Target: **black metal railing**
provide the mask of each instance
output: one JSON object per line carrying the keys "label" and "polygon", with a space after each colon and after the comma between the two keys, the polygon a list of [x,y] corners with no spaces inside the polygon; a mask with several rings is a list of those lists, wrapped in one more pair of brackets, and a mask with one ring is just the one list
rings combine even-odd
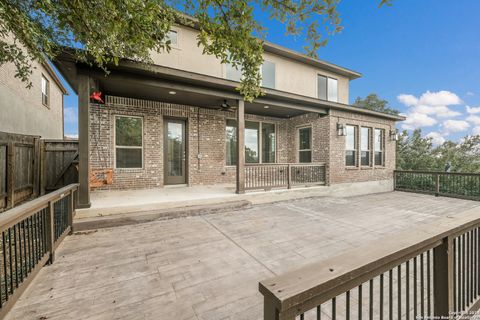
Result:
{"label": "black metal railing", "polygon": [[398,170],[394,171],[395,190],[432,194],[439,196],[444,196],[468,199],[476,200],[480,200],[480,174],[472,173],[450,173],[440,172],[418,171],[403,171]]}
{"label": "black metal railing", "polygon": [[46,263],[54,261],[55,250],[67,234],[71,232],[73,217],[75,210],[77,185],[73,184],[19,206],[0,214],[0,230],[1,234],[0,243],[0,318],[3,318],[38,272]]}

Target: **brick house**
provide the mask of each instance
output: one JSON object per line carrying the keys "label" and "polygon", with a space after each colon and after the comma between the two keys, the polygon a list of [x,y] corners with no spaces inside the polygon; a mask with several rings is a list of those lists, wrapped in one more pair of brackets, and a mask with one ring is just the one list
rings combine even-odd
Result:
{"label": "brick house", "polygon": [[[235,184],[238,194],[248,189],[265,189],[313,184],[329,185],[345,183],[366,182],[392,190],[393,171],[395,167],[395,123],[404,117],[357,108],[349,105],[349,82],[361,76],[357,72],[323,61],[314,59],[270,43],[265,43],[262,76],[265,95],[250,103],[243,100],[236,90],[241,73],[212,56],[203,55],[196,41],[197,30],[183,26],[176,26],[169,35],[173,48],[169,53],[152,54],[153,64],[147,65],[125,60],[110,68],[110,73],[106,78],[100,70],[75,62],[66,54],[60,56],[54,63],[79,95],[80,187],[79,206],[89,207],[90,188],[106,190],[119,189],[160,188],[169,185],[190,185]],[[88,98],[93,91],[102,91],[105,104],[92,103]]]}

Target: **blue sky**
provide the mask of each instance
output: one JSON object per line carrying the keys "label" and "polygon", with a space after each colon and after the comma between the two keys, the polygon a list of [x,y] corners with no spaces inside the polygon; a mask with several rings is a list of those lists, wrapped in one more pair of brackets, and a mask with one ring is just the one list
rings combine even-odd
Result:
{"label": "blue sky", "polygon": [[[480,134],[480,20],[477,15],[480,10],[480,1],[474,0],[395,0],[393,6],[378,8],[378,0],[343,0],[339,6],[344,30],[330,38],[328,46],[319,50],[319,58],[361,72],[363,77],[351,82],[350,91],[350,103],[358,96],[363,97],[371,93],[376,93],[381,97],[389,101],[391,106],[396,108],[408,116],[407,122],[399,123],[399,128],[412,129],[420,126],[425,134],[430,134],[438,144],[445,139],[457,140],[468,134]],[[265,17],[262,22],[268,29],[267,40],[301,52],[304,44],[301,37],[296,38],[284,35],[284,26]],[[65,99],[66,134],[73,135],[77,134],[76,111],[76,97],[73,93]]]}

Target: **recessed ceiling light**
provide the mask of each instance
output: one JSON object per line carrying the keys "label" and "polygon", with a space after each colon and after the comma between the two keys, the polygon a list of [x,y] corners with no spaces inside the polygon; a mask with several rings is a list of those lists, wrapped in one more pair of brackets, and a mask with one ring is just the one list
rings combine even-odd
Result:
{"label": "recessed ceiling light", "polygon": [[169,91],[170,96],[171,95],[175,95],[176,93],[176,91]]}
{"label": "recessed ceiling light", "polygon": [[267,105],[265,105],[264,108],[267,109],[270,107]]}

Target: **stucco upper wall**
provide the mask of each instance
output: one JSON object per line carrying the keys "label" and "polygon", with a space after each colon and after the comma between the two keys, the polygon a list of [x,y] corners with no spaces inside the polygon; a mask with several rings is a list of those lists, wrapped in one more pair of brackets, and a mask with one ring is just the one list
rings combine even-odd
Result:
{"label": "stucco upper wall", "polygon": [[[15,77],[16,68],[11,62],[0,66],[0,131],[19,134],[38,135],[44,138],[51,139],[63,139],[63,93],[61,88],[57,84],[45,67],[39,63],[33,62],[34,69],[30,79],[33,85],[30,89],[26,88],[26,83]],[[50,88],[50,102],[48,107],[42,104],[41,84],[42,74],[49,80]]]}
{"label": "stucco upper wall", "polygon": [[[338,80],[338,102],[348,104],[349,100],[349,80],[347,77],[317,68],[313,66],[267,52],[265,52],[264,59],[275,63],[276,80],[276,85],[275,89],[315,98],[317,97],[317,75],[319,74],[334,78]],[[209,55],[203,55],[202,49],[197,46],[197,31],[190,28],[177,26],[172,29],[177,31],[178,43],[170,52],[152,53],[152,58],[154,63],[160,65],[207,75],[220,78],[225,78],[226,74],[226,66],[222,65],[219,59]]]}

